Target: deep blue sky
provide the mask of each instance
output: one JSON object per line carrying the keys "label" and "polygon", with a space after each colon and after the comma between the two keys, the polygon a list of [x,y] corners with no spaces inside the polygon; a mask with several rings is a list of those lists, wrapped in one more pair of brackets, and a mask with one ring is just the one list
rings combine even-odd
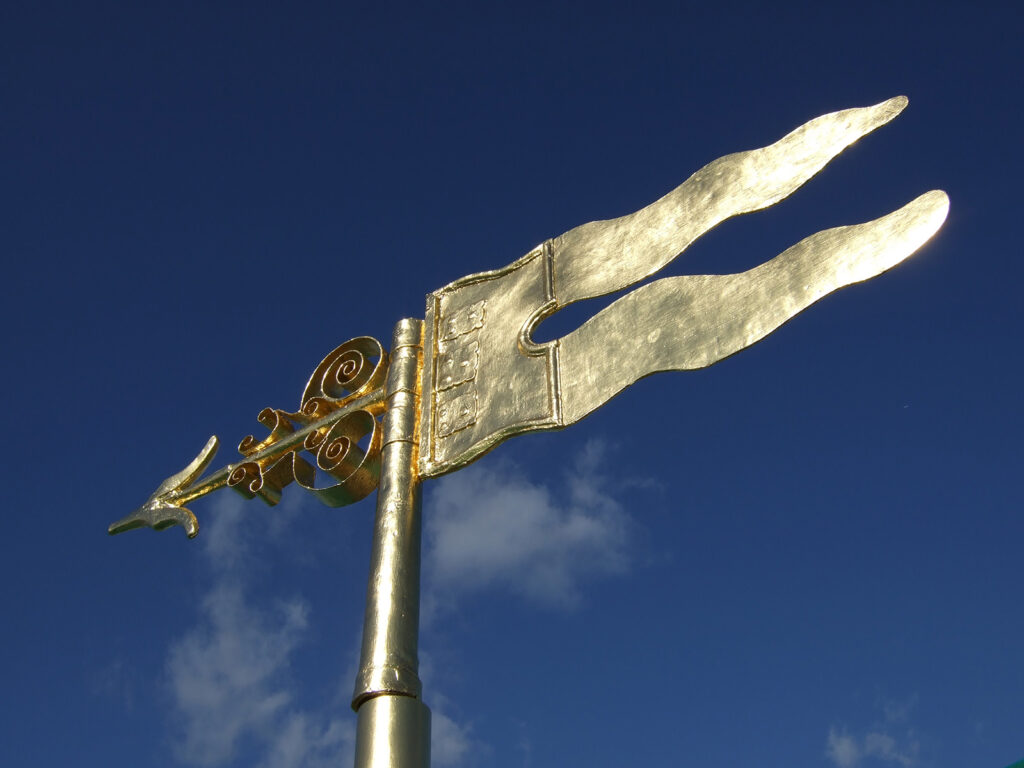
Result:
{"label": "deep blue sky", "polygon": [[[1024,612],[1022,605],[1020,232],[1022,12],[1004,3],[569,5],[484,10],[484,5],[28,3],[0,9],[0,217],[8,422],[4,507],[0,763],[12,766],[349,765],[353,714],[347,709],[362,617],[373,501],[330,511],[291,487],[277,509],[226,497],[195,504],[204,531],[190,543],[179,530],[107,538],[106,524],[130,511],[216,432],[226,463],[264,405],[294,409],[310,371],[339,342],[364,334],[387,340],[397,318],[422,315],[424,294],[468,273],[504,266],[541,241],[586,221],[636,211],[721,154],[767,145],[812,116],[907,94],[911,105],[896,121],[855,145],[787,202],[713,230],[662,275],[747,270],[818,229],[877,218],[933,187],[949,192],[952,212],[939,237],[892,273],[824,300],[757,346],[709,370],[648,378],[573,429],[511,441],[468,470],[425,487],[424,697],[435,713],[435,764],[470,766],[764,765],[791,768],[1000,768],[1024,757]],[[607,302],[595,300],[560,314],[542,327],[548,339],[570,330]]]}

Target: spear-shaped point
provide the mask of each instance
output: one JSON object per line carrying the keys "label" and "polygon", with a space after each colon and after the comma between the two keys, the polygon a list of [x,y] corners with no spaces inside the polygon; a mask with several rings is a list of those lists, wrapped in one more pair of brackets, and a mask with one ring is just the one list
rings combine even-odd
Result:
{"label": "spear-shaped point", "polygon": [[140,527],[149,527],[155,530],[161,530],[176,525],[182,525],[190,539],[197,535],[199,527],[195,515],[178,500],[202,473],[210,463],[217,451],[219,444],[217,436],[211,436],[202,450],[184,469],[164,480],[146,502],[131,514],[108,526],[108,534],[113,535]]}

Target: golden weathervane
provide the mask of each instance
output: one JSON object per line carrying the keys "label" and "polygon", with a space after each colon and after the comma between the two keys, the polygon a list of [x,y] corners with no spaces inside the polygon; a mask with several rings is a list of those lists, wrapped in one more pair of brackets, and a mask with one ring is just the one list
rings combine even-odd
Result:
{"label": "golden weathervane", "polygon": [[816,232],[760,266],[738,274],[669,277],[651,282],[621,297],[570,334],[541,344],[531,335],[540,321],[573,302],[620,291],[656,273],[707,231],[728,218],[768,207],[793,193],[850,144],[896,117],[908,103],[902,96],[877,105],[831,113],[809,121],[768,147],[719,157],[653,204],[621,218],[584,224],[542,244],[503,269],[466,276],[428,295],[425,320],[401,320],[395,329],[390,356],[376,340],[362,336],[338,347],[317,366],[295,412],[266,408],[256,418],[270,433],[260,441],[250,435],[238,445],[243,458],[196,482],[218,449],[215,436],[185,469],[164,481],[141,508],[108,528],[112,534],[143,526],[160,529],[179,524],[194,538],[199,525],[185,504],[224,485],[273,505],[292,481],[333,507],[358,502],[380,485],[360,669],[352,699],[358,714],[356,767],[429,765],[429,709],[422,703],[417,658],[419,593],[420,481],[464,467],[509,437],[529,431],[564,428],[580,420],[640,378],[656,372],[705,368],[759,341],[808,306],[836,289],[880,275],[919,249],[943,224],[950,204],[944,191],[930,191],[874,221]]}

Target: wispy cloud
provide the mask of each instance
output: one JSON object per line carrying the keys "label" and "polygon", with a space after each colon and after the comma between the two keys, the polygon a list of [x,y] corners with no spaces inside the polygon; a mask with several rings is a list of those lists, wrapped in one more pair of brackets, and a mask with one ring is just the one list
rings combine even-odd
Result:
{"label": "wispy cloud", "polygon": [[[544,608],[571,608],[580,601],[586,582],[618,574],[628,570],[634,523],[612,491],[605,468],[605,446],[597,441],[587,444],[557,484],[536,483],[511,463],[491,460],[467,468],[428,486],[424,535],[424,621],[428,640],[437,630],[431,618],[438,611],[457,609],[460,602],[484,592],[506,591]],[[459,766],[488,753],[488,746],[475,739],[471,723],[458,723],[446,714],[450,709],[445,699],[430,689],[433,712],[432,759],[437,766]],[[524,767],[532,762],[529,735],[524,732],[521,741]],[[423,657],[424,681],[433,671],[429,656]]]}
{"label": "wispy cloud", "polygon": [[435,709],[431,715],[432,724],[431,731],[431,763],[438,766],[456,766],[462,764],[474,743],[471,734],[471,728],[466,725],[459,724],[439,709]]}
{"label": "wispy cloud", "polygon": [[438,668],[434,654],[420,650],[420,676],[426,692],[426,702],[431,710],[431,762],[439,768],[484,764],[480,759],[490,753],[489,747],[474,735],[472,721],[462,717],[458,707],[450,701],[443,691],[443,683],[435,683]]}
{"label": "wispy cloud", "polygon": [[917,703],[916,695],[902,701],[882,701],[879,706],[883,713],[884,719],[859,733],[853,733],[845,726],[830,726],[826,741],[826,756],[839,768],[853,768],[869,757],[874,764],[885,763],[911,768],[919,763],[920,743],[914,731],[908,724],[911,712]]}
{"label": "wispy cloud", "polygon": [[266,757],[260,764],[261,768],[335,768],[349,763],[354,752],[354,730],[351,722],[314,716],[299,712],[289,715],[282,725],[281,729],[270,742]]}
{"label": "wispy cloud", "polygon": [[546,606],[572,606],[579,601],[581,584],[589,579],[625,571],[629,564],[628,544],[631,521],[620,502],[612,495],[601,469],[605,451],[601,443],[589,443],[568,472],[559,493],[530,479],[514,466],[493,462],[475,465],[439,481],[431,491],[425,533],[425,565],[435,600],[440,593],[449,601],[488,589],[504,589]]}
{"label": "wispy cloud", "polygon": [[[311,610],[300,595],[284,598],[257,591],[250,577],[263,553],[244,522],[247,512],[243,501],[230,496],[219,499],[202,534],[203,552],[213,578],[201,601],[196,623],[169,647],[165,675],[174,707],[176,755],[185,764],[214,767],[240,763],[277,768],[316,768],[350,764],[354,750],[354,720],[341,696],[330,707],[310,708],[290,674],[291,663],[311,632]],[[428,583],[452,602],[493,588],[510,591],[545,607],[567,607],[578,602],[584,582],[628,569],[631,520],[605,483],[603,445],[591,442],[577,458],[557,489],[533,482],[512,466],[491,463],[474,466],[436,483],[431,490],[424,560]],[[432,762],[439,767],[462,765],[488,749],[473,736],[472,723],[455,720],[443,695],[431,686],[428,702],[432,709]],[[338,687],[347,693],[351,674]],[[349,672],[355,669],[354,650]]]}
{"label": "wispy cloud", "polygon": [[253,743],[265,757],[261,764],[278,768],[314,768],[345,763],[352,755],[353,724],[339,712],[309,713],[301,707],[288,673],[291,659],[309,629],[309,608],[302,598],[256,602],[249,593],[246,576],[246,545],[241,524],[242,504],[229,496],[221,500],[204,534],[204,551],[214,575],[210,591],[202,598],[199,622],[171,645],[165,670],[177,717],[177,754],[184,763],[203,766],[221,766],[231,761],[243,745]]}
{"label": "wispy cloud", "polygon": [[841,730],[831,726],[828,734],[826,748],[826,756],[841,768],[851,768],[859,763],[862,755],[859,739],[849,734],[845,728]]}
{"label": "wispy cloud", "polygon": [[904,699],[895,700],[891,699],[885,699],[881,701],[879,705],[882,710],[886,723],[894,724],[907,722],[910,718],[911,714],[916,707],[918,702],[918,696],[914,694]]}
{"label": "wispy cloud", "polygon": [[123,707],[125,712],[132,711],[134,707],[136,683],[134,671],[122,658],[116,658],[105,666],[99,668],[92,676],[93,688],[93,694],[109,699]]}

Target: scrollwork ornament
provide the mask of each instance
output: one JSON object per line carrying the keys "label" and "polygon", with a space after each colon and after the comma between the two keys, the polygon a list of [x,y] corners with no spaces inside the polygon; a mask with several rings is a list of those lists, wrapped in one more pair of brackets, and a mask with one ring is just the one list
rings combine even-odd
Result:
{"label": "scrollwork ornament", "polygon": [[324,358],[311,375],[301,398],[300,412],[309,419],[321,418],[342,405],[351,397],[357,397],[383,385],[386,378],[388,363],[387,355],[379,341],[370,337],[358,337],[339,346]]}
{"label": "scrollwork ornament", "polygon": [[[305,449],[316,454],[317,467],[340,482],[324,488],[317,488],[300,480],[300,485],[310,491],[328,506],[337,507],[353,503],[364,498],[376,488],[380,474],[380,453],[382,442],[382,429],[377,419],[369,411],[359,410],[347,415],[336,423],[325,433],[311,433],[306,439]],[[366,439],[366,449],[359,446]]]}
{"label": "scrollwork ornament", "polygon": [[[269,505],[278,504],[283,488],[294,481],[329,506],[339,507],[360,501],[375,489],[379,480],[382,431],[376,417],[382,409],[358,410],[328,418],[354,401],[382,387],[387,376],[388,357],[380,343],[371,337],[359,337],[339,346],[324,358],[314,371],[303,393],[298,411],[293,413],[266,407],[256,418],[270,433],[261,440],[250,434],[239,443],[238,450],[247,459],[230,469],[226,484],[247,498],[259,497]],[[334,483],[317,487],[317,469]],[[315,462],[311,463],[299,455],[302,450],[311,454]],[[295,443],[283,451],[274,449],[289,440]]]}

